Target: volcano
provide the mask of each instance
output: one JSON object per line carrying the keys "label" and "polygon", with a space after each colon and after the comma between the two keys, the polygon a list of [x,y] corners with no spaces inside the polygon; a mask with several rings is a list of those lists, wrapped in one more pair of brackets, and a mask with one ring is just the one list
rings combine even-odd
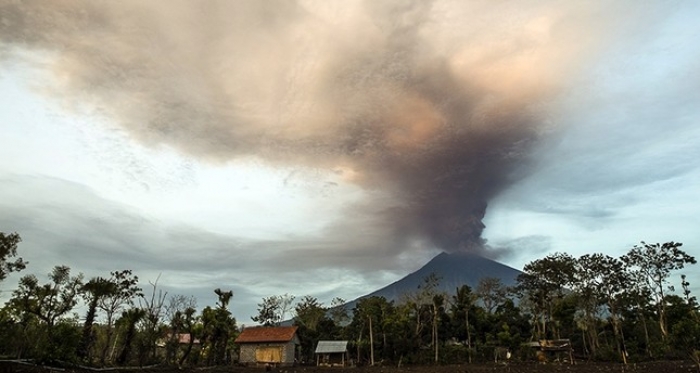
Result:
{"label": "volcano", "polygon": [[456,289],[464,285],[469,285],[474,291],[481,279],[487,277],[498,278],[506,287],[515,285],[517,276],[523,272],[498,262],[475,254],[467,253],[443,253],[435,257],[421,268],[397,281],[380,289],[349,302],[345,306],[347,310],[352,310],[359,299],[375,296],[384,297],[390,301],[400,301],[401,295],[414,293],[427,277],[433,272],[440,280],[438,290],[450,295],[455,294]]}

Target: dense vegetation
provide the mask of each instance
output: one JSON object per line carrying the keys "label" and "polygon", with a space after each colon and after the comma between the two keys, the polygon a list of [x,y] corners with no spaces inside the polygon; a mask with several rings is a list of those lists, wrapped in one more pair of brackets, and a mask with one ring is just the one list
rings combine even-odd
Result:
{"label": "dense vegetation", "polygon": [[[696,298],[691,296],[686,276],[675,273],[696,260],[681,250],[682,243],[648,244],[643,242],[618,259],[599,253],[576,258],[560,252],[528,263],[513,288],[505,287],[498,278],[483,278],[475,289],[465,285],[448,294],[438,291],[440,278],[434,274],[425,278],[421,286],[396,301],[373,297],[359,300],[354,309],[348,311],[338,297],[326,307],[311,295],[297,298],[288,294],[263,297],[253,321],[266,325],[279,325],[289,316],[298,327],[301,341],[299,356],[302,361],[314,361],[313,351],[317,340],[350,340],[351,357],[361,363],[423,364],[492,361],[495,353],[509,348],[515,359],[531,358],[532,352],[523,342],[545,339],[571,339],[577,358],[622,362],[676,358],[697,360],[700,347],[700,314]],[[0,313],[0,355],[14,359],[32,359],[43,362],[106,366],[165,364],[181,366],[207,366],[233,363],[236,355],[234,340],[239,331],[235,319],[227,308],[233,297],[231,292],[215,288],[218,304],[198,310],[194,298],[181,295],[169,295],[158,289],[158,281],[151,282],[147,293],[140,288],[137,276],[129,270],[116,270],[105,276],[86,279],[66,266],[55,266],[44,284],[33,274],[23,276]],[[18,257],[19,234],[0,234],[0,282],[10,273],[25,270],[28,263]],[[80,303],[85,314],[79,316],[75,313]],[[672,294],[678,287],[680,295]]]}

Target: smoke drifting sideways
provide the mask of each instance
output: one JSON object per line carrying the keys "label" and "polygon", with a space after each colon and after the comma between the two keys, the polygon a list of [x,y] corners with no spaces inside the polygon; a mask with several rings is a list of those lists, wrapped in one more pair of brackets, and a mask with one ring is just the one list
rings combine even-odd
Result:
{"label": "smoke drifting sideways", "polygon": [[559,128],[548,114],[547,106],[566,87],[568,78],[593,56],[613,18],[594,5],[569,2],[540,2],[530,3],[466,1],[197,1],[118,1],[67,0],[58,2],[0,0],[0,58],[8,62],[26,50],[39,51],[37,65],[50,72],[53,82],[42,89],[54,97],[62,97],[68,110],[95,107],[147,146],[168,145],[190,155],[216,163],[254,156],[272,166],[326,169],[365,189],[374,200],[356,208],[380,220],[385,241],[398,252],[411,240],[421,240],[446,251],[483,252],[482,223],[488,201],[514,182],[527,164],[530,151]]}

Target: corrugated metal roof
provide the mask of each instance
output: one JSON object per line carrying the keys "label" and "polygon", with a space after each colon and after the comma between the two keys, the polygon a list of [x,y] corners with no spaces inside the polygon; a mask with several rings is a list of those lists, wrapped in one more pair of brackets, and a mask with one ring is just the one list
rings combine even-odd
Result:
{"label": "corrugated metal roof", "polygon": [[291,327],[253,327],[244,329],[235,341],[235,343],[253,343],[276,342],[288,342],[293,339],[297,329],[296,325]]}
{"label": "corrugated metal roof", "polygon": [[315,351],[316,354],[325,353],[342,353],[346,352],[347,348],[348,341],[319,341],[317,347]]}

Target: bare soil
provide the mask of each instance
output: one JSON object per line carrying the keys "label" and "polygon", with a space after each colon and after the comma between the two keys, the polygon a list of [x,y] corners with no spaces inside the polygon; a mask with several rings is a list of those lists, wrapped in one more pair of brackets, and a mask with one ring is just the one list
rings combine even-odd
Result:
{"label": "bare soil", "polygon": [[[561,363],[539,363],[477,364],[450,365],[440,366],[419,366],[391,367],[384,366],[366,367],[328,368],[305,366],[284,367],[271,369],[270,373],[495,373],[499,372],[508,373],[546,373],[555,372],[578,373],[628,372],[651,373],[699,373],[697,365],[691,361],[660,361],[626,365],[614,363],[603,363],[581,362],[573,365]],[[109,373],[267,373],[266,369],[262,368],[230,367],[224,367],[189,369],[179,370],[175,368],[126,369],[104,370],[66,369],[15,364],[7,362],[0,362],[0,373],[94,373],[98,372]]]}

